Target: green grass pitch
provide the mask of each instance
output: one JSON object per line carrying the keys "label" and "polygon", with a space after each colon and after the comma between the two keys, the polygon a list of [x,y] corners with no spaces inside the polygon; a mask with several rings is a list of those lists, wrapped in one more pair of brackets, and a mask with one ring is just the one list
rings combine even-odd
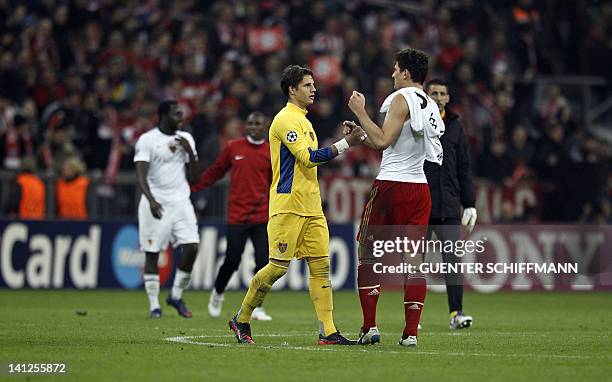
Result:
{"label": "green grass pitch", "polygon": [[[271,292],[266,302],[267,311],[275,318],[270,322],[255,322],[252,326],[256,346],[238,345],[227,327],[227,321],[242,299],[244,292],[227,292],[222,319],[210,319],[206,311],[208,292],[188,291],[184,297],[195,315],[192,320],[183,319],[163,303],[164,317],[158,321],[147,318],[147,303],[144,291],[68,291],[0,290],[0,361],[6,366],[6,362],[67,362],[69,371],[64,375],[0,376],[0,380],[107,381],[354,381],[375,378],[379,381],[427,380],[498,381],[544,380],[567,381],[612,380],[612,293],[501,293],[486,295],[468,293],[465,297],[465,310],[476,318],[472,328],[456,331],[449,330],[445,295],[429,293],[422,319],[424,327],[420,334],[418,348],[403,348],[397,344],[403,325],[402,295],[396,292],[384,292],[379,300],[378,323],[383,337],[380,345],[341,347],[315,345],[318,327],[307,292]],[[361,319],[358,297],[355,292],[335,292],[335,322],[344,334],[355,338]],[[159,298],[165,301],[166,291]]]}

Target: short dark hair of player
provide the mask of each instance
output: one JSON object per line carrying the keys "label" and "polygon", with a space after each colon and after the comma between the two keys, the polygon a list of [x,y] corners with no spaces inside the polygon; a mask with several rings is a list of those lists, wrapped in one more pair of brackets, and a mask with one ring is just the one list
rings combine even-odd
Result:
{"label": "short dark hair of player", "polygon": [[281,77],[281,81],[280,85],[283,93],[286,97],[289,97],[289,86],[297,87],[298,85],[306,75],[314,76],[313,75],[312,71],[308,68],[297,65],[289,65],[284,69]]}
{"label": "short dark hair of player", "polygon": [[[264,113],[260,111],[254,111],[247,116],[247,120],[252,117],[253,118],[259,118],[263,121],[263,125],[266,125],[267,123],[267,119]],[[247,123],[248,125],[248,120]]]}
{"label": "short dark hair of player", "polygon": [[265,116],[261,111],[255,111],[251,113],[250,113],[248,117],[253,116],[251,117],[257,118],[261,118],[265,120],[266,117]]}
{"label": "short dark hair of player", "polygon": [[163,120],[162,119],[162,116],[166,116],[169,115],[171,108],[173,105],[177,105],[179,103],[175,100],[165,100],[159,104],[157,112],[158,114],[159,121]]}
{"label": "short dark hair of player", "polygon": [[425,89],[429,90],[430,87],[435,85],[440,86],[444,86],[448,91],[448,86],[447,82],[443,80],[438,78],[434,78],[428,82],[425,88]]}
{"label": "short dark hair of player", "polygon": [[400,71],[407,70],[410,72],[412,81],[416,83],[423,84],[428,72],[429,58],[427,54],[417,49],[407,48],[396,53],[395,57],[399,67]]}

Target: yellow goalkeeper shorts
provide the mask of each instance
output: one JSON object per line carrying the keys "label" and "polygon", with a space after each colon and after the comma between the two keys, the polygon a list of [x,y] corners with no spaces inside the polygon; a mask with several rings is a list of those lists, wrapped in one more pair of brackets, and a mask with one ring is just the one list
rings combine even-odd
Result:
{"label": "yellow goalkeeper shorts", "polygon": [[269,246],[269,258],[279,260],[288,261],[294,258],[300,259],[306,257],[316,257],[329,256],[329,233],[326,218],[323,216],[304,216],[288,213],[281,213],[271,217],[267,226]]}

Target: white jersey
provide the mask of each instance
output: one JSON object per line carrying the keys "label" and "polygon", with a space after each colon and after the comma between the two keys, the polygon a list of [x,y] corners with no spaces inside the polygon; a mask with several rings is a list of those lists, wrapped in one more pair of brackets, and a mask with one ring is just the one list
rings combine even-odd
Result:
{"label": "white jersey", "polygon": [[166,203],[170,203],[188,200],[190,195],[190,189],[185,172],[185,163],[189,162],[189,155],[180,145],[176,140],[176,136],[182,136],[188,141],[194,153],[196,154],[194,138],[187,132],[177,130],[176,135],[169,135],[162,133],[157,127],[140,136],[136,144],[134,162],[140,161],[149,162],[149,167],[147,177],[147,181],[152,194],[156,201],[161,204]]}
{"label": "white jersey", "polygon": [[394,181],[416,183],[428,183],[423,169],[423,165],[426,158],[440,164],[442,163],[442,146],[438,138],[444,133],[445,127],[436,104],[423,90],[415,87],[407,87],[396,91],[387,97],[380,109],[381,113],[387,113],[391,103],[396,96],[404,96],[409,108],[410,117],[403,125],[399,136],[396,141],[383,151],[380,172],[376,179]]}

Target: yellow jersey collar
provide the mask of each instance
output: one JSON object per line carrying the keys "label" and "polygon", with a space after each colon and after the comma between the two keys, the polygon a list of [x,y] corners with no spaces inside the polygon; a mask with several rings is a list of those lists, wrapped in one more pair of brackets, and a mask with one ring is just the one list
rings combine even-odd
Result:
{"label": "yellow jersey collar", "polygon": [[308,111],[305,109],[303,109],[298,106],[297,105],[290,102],[287,102],[287,103],[286,107],[292,110],[297,111],[298,111],[304,115],[306,115]]}

